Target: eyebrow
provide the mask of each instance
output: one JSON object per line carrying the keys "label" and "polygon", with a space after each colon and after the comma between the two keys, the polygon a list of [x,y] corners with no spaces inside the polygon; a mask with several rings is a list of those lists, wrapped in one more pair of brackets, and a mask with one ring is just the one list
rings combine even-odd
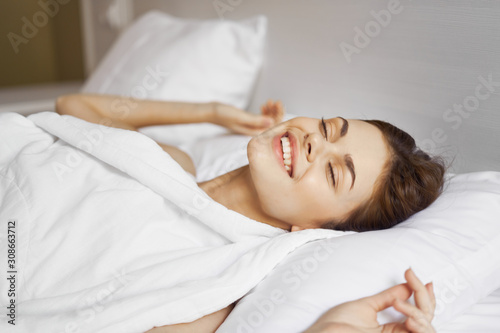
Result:
{"label": "eyebrow", "polygon": [[[353,187],[355,182],[356,177],[354,164],[351,155],[345,155],[344,158],[345,163],[351,174],[352,182],[350,189],[350,191]],[[339,118],[343,121],[343,125],[342,125],[340,133],[340,137],[342,137],[346,135],[348,131],[349,125],[348,121],[342,117],[337,117]]]}
{"label": "eyebrow", "polygon": [[342,137],[346,135],[348,131],[349,125],[348,121],[342,117],[337,117],[339,118],[343,121],[343,125],[342,125],[340,133],[340,137]]}

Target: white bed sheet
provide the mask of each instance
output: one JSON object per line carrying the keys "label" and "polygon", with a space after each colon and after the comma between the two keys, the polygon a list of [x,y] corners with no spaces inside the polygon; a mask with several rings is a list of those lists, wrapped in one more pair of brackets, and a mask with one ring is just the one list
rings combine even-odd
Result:
{"label": "white bed sheet", "polygon": [[458,333],[481,332],[500,332],[500,289],[498,289],[474,305],[465,312],[450,322],[444,325],[439,331],[439,333]]}

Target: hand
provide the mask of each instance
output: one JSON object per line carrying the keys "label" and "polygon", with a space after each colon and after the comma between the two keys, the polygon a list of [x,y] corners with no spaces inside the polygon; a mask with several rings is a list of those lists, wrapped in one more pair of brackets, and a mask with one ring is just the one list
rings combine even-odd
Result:
{"label": "hand", "polygon": [[251,136],[257,135],[278,123],[283,119],[283,108],[281,102],[271,103],[273,102],[269,100],[267,104],[262,106],[262,115],[256,115],[232,106],[215,102],[214,105],[214,110],[213,123],[227,128],[238,134],[250,135]]}
{"label": "hand", "polygon": [[281,101],[277,101],[273,103],[273,101],[268,99],[267,103],[261,106],[261,111],[262,115],[271,117],[274,120],[275,124],[282,122],[284,114],[284,110]]}
{"label": "hand", "polygon": [[[431,324],[434,314],[436,303],[432,285],[432,282],[424,286],[411,269],[408,269],[405,273],[406,283],[395,286],[375,295],[357,300],[341,304],[331,309],[318,319],[305,333],[327,333],[332,332],[341,333],[362,333],[366,332],[401,333],[405,332],[424,333],[436,333]],[[381,326],[377,321],[377,312],[384,310],[391,306],[408,317],[403,323],[389,323]],[[412,293],[414,293],[415,306],[407,302]]]}

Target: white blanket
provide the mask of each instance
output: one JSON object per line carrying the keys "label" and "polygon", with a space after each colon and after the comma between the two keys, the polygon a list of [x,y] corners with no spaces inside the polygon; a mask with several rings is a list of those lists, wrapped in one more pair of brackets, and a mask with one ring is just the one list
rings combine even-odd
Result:
{"label": "white blanket", "polygon": [[[149,138],[137,132],[109,128],[51,112],[45,112],[26,117],[11,113],[0,115],[0,263],[1,332],[144,332],[152,327],[192,321],[223,308],[241,298],[262,279],[289,253],[302,244],[317,239],[339,236],[345,233],[328,230],[308,230],[290,233],[250,219],[226,208],[209,198],[172,158]],[[16,246],[8,259],[8,247]]]}

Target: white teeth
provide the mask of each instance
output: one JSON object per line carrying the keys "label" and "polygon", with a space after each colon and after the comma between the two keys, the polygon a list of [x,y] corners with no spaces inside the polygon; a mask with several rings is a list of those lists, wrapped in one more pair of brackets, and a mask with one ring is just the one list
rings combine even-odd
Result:
{"label": "white teeth", "polygon": [[283,158],[285,166],[285,168],[288,172],[291,168],[291,151],[290,142],[288,137],[282,137],[281,139],[283,154]]}

